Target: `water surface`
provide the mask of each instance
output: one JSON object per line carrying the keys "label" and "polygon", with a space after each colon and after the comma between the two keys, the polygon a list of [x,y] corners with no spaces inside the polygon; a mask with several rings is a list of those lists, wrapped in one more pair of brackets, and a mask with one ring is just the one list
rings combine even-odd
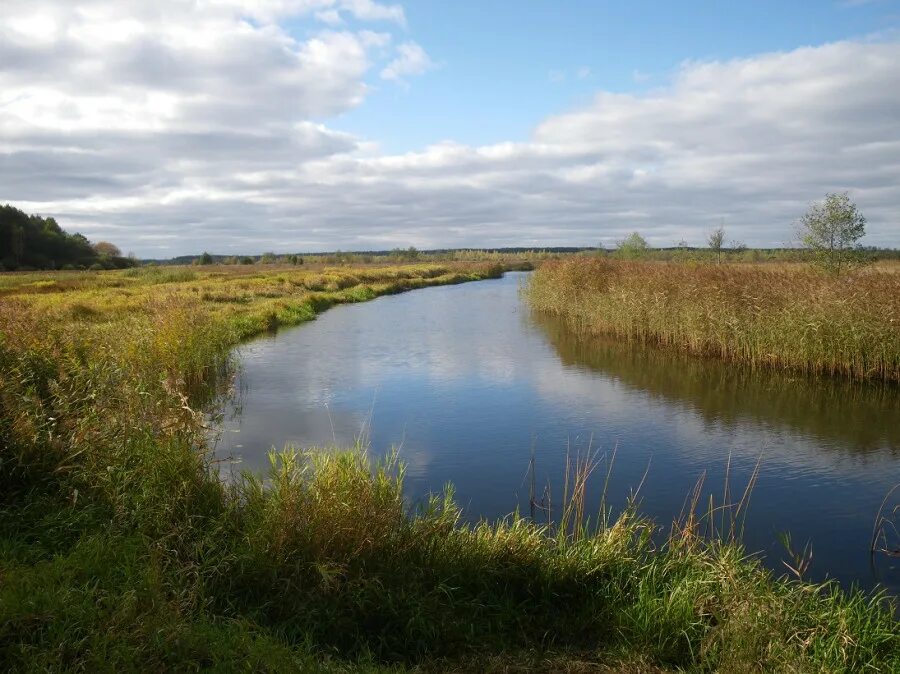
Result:
{"label": "water surface", "polygon": [[[617,451],[606,499],[620,507],[647,472],[640,495],[642,511],[665,525],[681,513],[688,493],[705,473],[705,489],[721,498],[727,470],[731,492],[741,492],[761,456],[760,476],[751,498],[744,538],[748,551],[761,553],[769,566],[784,572],[780,532],[790,532],[796,548],[812,545],[811,579],[829,577],[870,588],[879,581],[894,592],[900,591],[900,571],[884,556],[871,568],[869,549],[873,520],[885,493],[900,480],[900,392],[895,388],[775,374],[604,340],[581,340],[552,318],[533,315],[518,296],[524,273],[512,273],[499,280],[425,289],[331,309],[311,323],[242,346],[238,392],[227,411],[216,453],[240,460],[242,469],[265,470],[267,451],[290,444],[302,446],[351,445],[364,433],[375,453],[398,446],[408,467],[406,493],[412,502],[452,482],[469,519],[502,517],[518,507],[528,512],[528,464],[534,450],[538,486],[549,484],[556,500],[561,494],[566,455],[588,450]],[[600,475],[589,498],[598,504],[603,480]]]}

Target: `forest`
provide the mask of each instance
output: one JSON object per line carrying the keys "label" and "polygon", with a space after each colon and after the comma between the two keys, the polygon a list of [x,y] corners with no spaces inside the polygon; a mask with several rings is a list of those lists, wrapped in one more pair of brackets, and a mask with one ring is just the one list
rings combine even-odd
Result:
{"label": "forest", "polygon": [[107,242],[92,243],[80,233],[70,234],[63,230],[54,218],[28,214],[8,204],[0,207],[0,271],[40,270],[51,269],[105,269],[126,268],[136,265],[132,259],[122,256],[118,248]]}

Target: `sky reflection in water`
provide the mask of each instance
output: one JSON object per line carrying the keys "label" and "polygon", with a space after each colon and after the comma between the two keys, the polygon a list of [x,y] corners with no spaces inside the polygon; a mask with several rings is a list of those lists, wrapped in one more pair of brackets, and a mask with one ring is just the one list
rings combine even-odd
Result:
{"label": "sky reflection in water", "polygon": [[[291,444],[302,446],[352,445],[366,428],[373,452],[385,452],[398,445],[408,468],[406,490],[413,501],[452,482],[469,519],[500,517],[528,505],[527,469],[532,446],[536,452],[538,484],[550,483],[559,499],[566,452],[618,448],[607,499],[620,507],[650,466],[641,494],[642,511],[666,526],[682,509],[686,496],[705,470],[705,486],[721,497],[729,455],[731,491],[742,491],[758,458],[762,455],[761,479],[753,492],[744,540],[749,551],[763,552],[770,566],[783,572],[778,532],[789,530],[798,546],[811,539],[814,556],[810,576],[874,585],[868,550],[874,516],[886,492],[900,480],[900,390],[779,375],[603,340],[581,341],[552,318],[533,316],[518,295],[526,274],[514,273],[501,280],[427,289],[330,310],[313,322],[242,346],[239,394],[228,409],[216,454],[239,457],[243,469],[264,470],[268,450]],[[895,592],[900,590],[900,571],[881,558],[876,576]],[[590,499],[599,504],[602,476],[598,476]]]}

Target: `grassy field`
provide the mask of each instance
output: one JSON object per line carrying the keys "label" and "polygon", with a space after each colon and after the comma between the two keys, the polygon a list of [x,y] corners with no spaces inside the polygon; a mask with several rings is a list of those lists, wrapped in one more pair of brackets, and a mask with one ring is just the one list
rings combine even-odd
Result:
{"label": "grassy field", "polygon": [[493,264],[449,264],[329,269],[158,268],[119,272],[0,276],[0,668],[13,671],[476,671],[897,671],[900,667],[900,629],[882,599],[776,578],[743,553],[733,536],[746,499],[684,516],[661,547],[650,539],[654,526],[629,506],[588,518],[583,497],[592,464],[574,465],[561,526],[552,531],[515,515],[502,522],[463,526],[450,491],[411,513],[402,498],[402,465],[371,461],[364,448],[273,453],[271,473],[222,483],[210,461],[201,405],[230,370],[231,347],[250,335],[307,319],[331,305],[413,288],[495,276],[501,269]]}
{"label": "grassy field", "polygon": [[536,310],[562,316],[574,330],[584,333],[613,335],[628,340],[656,344],[704,356],[712,356],[756,366],[781,368],[860,379],[900,382],[900,264],[884,263],[839,276],[830,276],[801,264],[691,264],[619,261],[595,257],[576,257],[544,264],[534,276],[528,290],[529,301]]}
{"label": "grassy field", "polygon": [[367,300],[379,296],[432,285],[440,285],[497,276],[510,265],[456,262],[439,264],[332,266],[237,266],[143,267],[106,274],[75,272],[39,272],[19,274],[0,274],[0,299],[6,305],[51,317],[61,324],[108,324],[155,315],[168,319],[170,312],[200,313],[226,328],[233,342],[284,325],[291,325],[311,319],[320,311],[334,304]]}

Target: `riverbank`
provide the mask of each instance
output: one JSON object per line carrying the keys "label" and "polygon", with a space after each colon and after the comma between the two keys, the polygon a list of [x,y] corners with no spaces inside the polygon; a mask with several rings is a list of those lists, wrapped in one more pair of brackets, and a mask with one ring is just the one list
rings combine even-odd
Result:
{"label": "riverbank", "polygon": [[595,257],[579,257],[545,263],[533,276],[527,294],[533,309],[563,317],[572,329],[583,334],[607,335],[751,365],[852,378],[900,382],[900,273],[895,265],[868,268],[838,276],[829,276],[805,265],[693,264],[618,261]]}
{"label": "riverbank", "polygon": [[363,450],[273,455],[272,473],[223,484],[212,469],[195,397],[224,370],[234,341],[341,301],[357,301],[370,295],[348,280],[372,273],[362,285],[391,289],[489,276],[499,270],[471,266],[449,269],[341,270],[317,291],[282,270],[233,278],[214,274],[151,280],[106,273],[67,293],[38,286],[0,298],[0,660],[11,669],[152,669],[195,668],[351,671],[459,670],[665,671],[679,669],[840,671],[898,667],[900,632],[888,609],[860,594],[776,580],[743,554],[735,541],[703,538],[709,520],[700,513],[679,523],[661,550],[650,543],[651,525],[632,510],[600,523],[583,520],[584,502],[570,496],[569,527],[552,532],[522,519],[465,528],[450,497],[437,498],[423,512],[408,513],[402,498],[402,469],[394,462],[374,468]]}

